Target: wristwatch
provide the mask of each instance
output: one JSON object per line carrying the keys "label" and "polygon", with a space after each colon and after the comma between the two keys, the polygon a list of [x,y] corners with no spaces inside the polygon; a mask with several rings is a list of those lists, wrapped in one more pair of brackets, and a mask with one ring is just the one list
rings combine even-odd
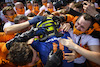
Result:
{"label": "wristwatch", "polygon": [[96,14],[95,17],[96,20],[100,20],[100,13],[98,14]]}

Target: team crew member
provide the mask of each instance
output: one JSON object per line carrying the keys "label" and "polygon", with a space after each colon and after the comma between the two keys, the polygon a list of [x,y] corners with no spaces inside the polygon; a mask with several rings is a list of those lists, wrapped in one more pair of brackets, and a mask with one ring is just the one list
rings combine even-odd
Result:
{"label": "team crew member", "polygon": [[10,6],[6,6],[8,7],[4,7],[2,11],[3,11],[3,13],[5,16],[9,21],[5,23],[3,29],[5,29],[5,28],[15,24],[14,21],[14,19],[17,15],[13,8]]}

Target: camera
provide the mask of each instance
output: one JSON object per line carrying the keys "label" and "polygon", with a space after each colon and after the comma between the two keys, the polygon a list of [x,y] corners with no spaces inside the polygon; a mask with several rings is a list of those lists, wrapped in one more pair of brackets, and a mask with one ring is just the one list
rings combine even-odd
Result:
{"label": "camera", "polygon": [[61,9],[61,6],[66,6],[67,5],[67,1],[60,1],[56,2],[53,6],[55,6],[56,11],[58,7],[59,8]]}

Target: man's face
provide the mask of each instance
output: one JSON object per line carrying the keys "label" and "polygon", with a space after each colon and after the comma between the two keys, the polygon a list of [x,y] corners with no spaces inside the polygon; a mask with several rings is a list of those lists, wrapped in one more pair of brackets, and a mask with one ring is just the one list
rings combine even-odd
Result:
{"label": "man's face", "polygon": [[32,9],[32,4],[31,3],[27,3],[27,7],[28,9]]}
{"label": "man's face", "polygon": [[82,15],[76,22],[75,24],[75,28],[80,31],[85,32],[89,27],[91,23],[91,22],[84,19]]}
{"label": "man's face", "polygon": [[14,19],[17,15],[15,17],[16,12],[13,10],[8,11],[5,13],[8,14],[4,16],[10,21],[14,21]]}
{"label": "man's face", "polygon": [[39,11],[39,8],[38,3],[34,3],[33,6],[33,7],[35,11]]}
{"label": "man's face", "polygon": [[31,3],[27,3],[27,7],[29,6],[33,6],[32,5]]}
{"label": "man's face", "polygon": [[15,7],[19,9],[23,9],[24,7],[24,5],[23,4],[19,4]]}
{"label": "man's face", "polygon": [[33,6],[34,7],[38,7],[38,3],[34,3]]}
{"label": "man's face", "polygon": [[25,12],[24,5],[22,4],[17,4],[16,7],[17,14],[24,14]]}
{"label": "man's face", "polygon": [[53,4],[52,3],[48,3],[47,6],[48,11],[51,13],[53,12]]}
{"label": "man's face", "polygon": [[53,9],[53,5],[49,3],[47,5],[48,10],[49,8],[52,9]]}
{"label": "man's face", "polygon": [[42,5],[47,6],[47,0],[42,0]]}
{"label": "man's face", "polygon": [[6,12],[7,16],[12,16],[17,13],[13,10],[11,10]]}
{"label": "man's face", "polygon": [[40,58],[39,57],[36,51],[32,48],[33,54],[32,62],[28,64],[28,66],[32,66],[38,62]]}

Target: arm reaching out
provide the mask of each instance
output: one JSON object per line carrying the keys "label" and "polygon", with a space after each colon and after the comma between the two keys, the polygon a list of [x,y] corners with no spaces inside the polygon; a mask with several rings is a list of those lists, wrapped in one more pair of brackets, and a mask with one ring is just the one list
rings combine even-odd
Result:
{"label": "arm reaching out", "polygon": [[95,7],[94,4],[90,3],[91,2],[84,1],[83,4],[83,8],[86,12],[88,14],[92,16],[93,17],[95,17],[96,14],[99,14],[99,12],[97,12]]}
{"label": "arm reaching out", "polygon": [[63,45],[71,49],[73,49],[77,52],[84,56],[85,58],[89,59],[89,60],[94,62],[100,65],[100,52],[96,52],[87,50],[82,47],[81,47],[73,42],[71,38],[69,36],[68,39],[60,39],[59,42]]}
{"label": "arm reaching out", "polygon": [[34,18],[30,20],[19,24],[15,24],[4,29],[4,32],[7,34],[13,34],[25,28],[26,28],[31,25],[34,24],[38,23],[39,21],[43,21],[47,18],[46,17],[40,16],[35,16]]}

